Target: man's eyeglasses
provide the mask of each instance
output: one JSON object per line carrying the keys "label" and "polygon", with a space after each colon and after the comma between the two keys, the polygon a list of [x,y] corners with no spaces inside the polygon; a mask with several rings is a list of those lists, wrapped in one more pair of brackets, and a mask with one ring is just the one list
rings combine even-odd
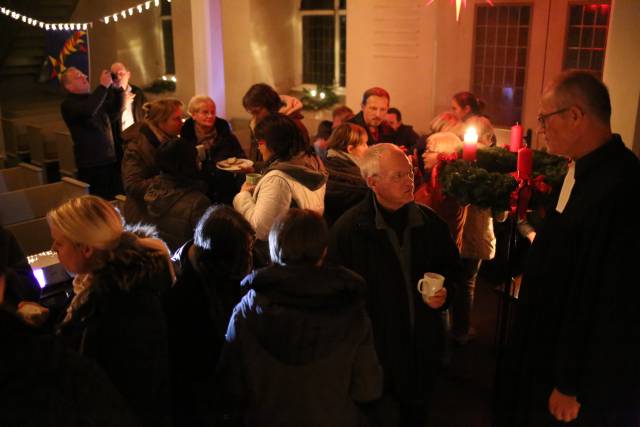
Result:
{"label": "man's eyeglasses", "polygon": [[571,107],[567,107],[545,114],[538,114],[537,118],[538,124],[539,122],[540,127],[544,129],[546,126],[546,120],[551,116],[563,113],[569,110],[570,108]]}

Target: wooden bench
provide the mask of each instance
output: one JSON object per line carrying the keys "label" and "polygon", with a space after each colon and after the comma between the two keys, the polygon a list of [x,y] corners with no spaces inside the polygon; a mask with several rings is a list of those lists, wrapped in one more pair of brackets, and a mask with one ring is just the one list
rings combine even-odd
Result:
{"label": "wooden bench", "polygon": [[8,119],[3,117],[1,120],[5,146],[5,153],[9,162],[13,161],[15,165],[16,162],[29,161],[29,156],[28,147],[22,146],[20,144],[21,135],[20,135],[16,126],[15,119]]}
{"label": "wooden bench", "polygon": [[73,142],[70,134],[68,130],[56,131],[53,135],[58,156],[60,172],[61,176],[73,177],[77,177],[77,169],[73,147]]}
{"label": "wooden bench", "polygon": [[43,169],[26,163],[21,163],[16,167],[4,169],[0,169],[0,193],[3,193],[18,190],[45,184],[44,173]]}
{"label": "wooden bench", "polygon": [[47,212],[72,198],[88,194],[89,185],[71,178],[64,177],[60,182],[42,185],[4,193],[0,193],[0,224],[13,233],[25,252],[29,255],[47,250],[51,247],[52,242],[46,221]]}

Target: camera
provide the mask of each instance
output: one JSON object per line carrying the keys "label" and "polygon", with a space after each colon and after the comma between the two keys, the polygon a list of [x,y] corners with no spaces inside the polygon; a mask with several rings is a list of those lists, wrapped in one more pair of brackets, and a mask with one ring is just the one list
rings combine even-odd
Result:
{"label": "camera", "polygon": [[117,81],[118,79],[118,74],[113,72],[111,72],[111,77],[113,81]]}

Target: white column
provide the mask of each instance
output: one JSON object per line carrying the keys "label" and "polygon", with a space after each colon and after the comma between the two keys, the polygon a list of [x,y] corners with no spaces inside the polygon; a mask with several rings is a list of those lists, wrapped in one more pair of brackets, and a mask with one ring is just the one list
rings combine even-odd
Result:
{"label": "white column", "polygon": [[[192,41],[193,45],[193,77],[195,94],[202,94],[209,95],[216,103],[218,116],[226,117],[225,79],[222,31],[221,0],[191,0]],[[176,44],[177,49],[181,48]]]}
{"label": "white column", "polygon": [[640,21],[640,2],[636,0],[615,0],[613,4],[610,20],[603,79],[609,88],[612,104],[612,118],[611,123],[613,131],[620,134],[628,147],[632,148],[636,154],[640,156],[640,80],[637,76],[637,71],[640,67],[640,32],[637,25]]}

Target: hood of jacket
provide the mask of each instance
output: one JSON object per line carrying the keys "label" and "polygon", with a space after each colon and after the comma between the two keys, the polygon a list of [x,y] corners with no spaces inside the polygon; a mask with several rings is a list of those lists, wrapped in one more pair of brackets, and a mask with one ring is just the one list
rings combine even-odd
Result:
{"label": "hood of jacket", "polygon": [[301,266],[291,267],[274,265],[253,272],[243,280],[241,286],[248,291],[239,306],[247,321],[248,327],[262,348],[283,363],[291,365],[305,364],[323,358],[336,348],[351,332],[350,327],[361,325],[366,287],[364,280],[357,274],[343,267],[329,267]]}
{"label": "hood of jacket", "polygon": [[301,153],[289,160],[285,161],[276,160],[269,164],[263,173],[265,174],[272,170],[278,170],[283,172],[290,176],[295,180],[312,191],[317,190],[327,183],[328,174],[321,159],[316,154]]}
{"label": "hood of jacket", "polygon": [[[122,235],[119,245],[113,250],[109,252],[106,261],[102,267],[92,273],[92,294],[106,294],[118,291],[130,292],[138,290],[150,291],[154,293],[159,293],[169,288],[173,280],[169,257],[163,242],[153,238],[140,238],[132,233],[126,232]],[[150,243],[155,240],[157,244]]]}

